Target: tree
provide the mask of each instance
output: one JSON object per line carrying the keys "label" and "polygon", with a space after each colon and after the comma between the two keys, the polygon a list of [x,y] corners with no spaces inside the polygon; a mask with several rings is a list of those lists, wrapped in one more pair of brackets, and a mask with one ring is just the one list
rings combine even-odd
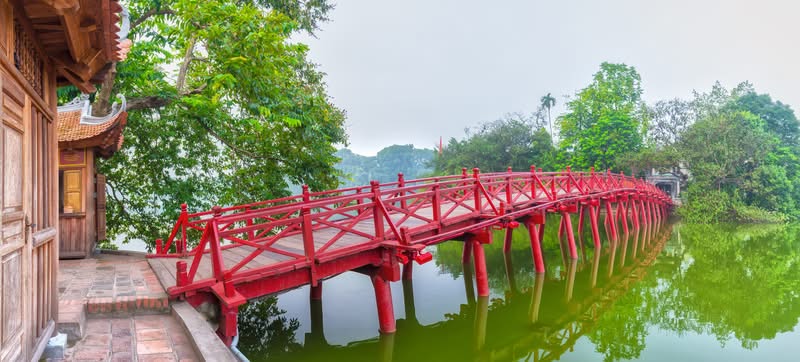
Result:
{"label": "tree", "polygon": [[550,136],[544,128],[540,128],[531,134],[533,119],[508,115],[496,121],[482,124],[476,133],[472,134],[468,132],[465,138],[461,140],[451,138],[441,154],[433,160],[432,165],[435,171],[440,174],[456,174],[461,172],[462,167],[479,167],[482,172],[503,171],[510,167],[516,170],[527,170],[533,164],[548,170],[554,168],[554,159],[555,149],[552,144]]}
{"label": "tree", "polygon": [[670,146],[677,142],[681,135],[695,120],[696,116],[690,102],[676,98],[669,100],[656,102],[654,106],[649,110],[651,114],[650,118],[648,134],[648,141],[652,142],[655,147],[661,148]]}
{"label": "tree", "polygon": [[[717,82],[709,93],[696,93],[691,103],[694,114],[698,115],[698,121],[689,127],[681,136],[677,146],[681,159],[691,172],[693,185],[688,188],[689,201],[681,212],[687,219],[706,222],[715,220],[766,221],[784,220],[788,217],[800,218],[798,185],[800,150],[797,145],[798,122],[792,110],[787,106],[765,94],[758,94],[751,84],[745,82],[728,91]],[[717,189],[713,195],[709,193],[708,188]],[[711,220],[704,215],[716,214]]]}
{"label": "tree", "polygon": [[715,115],[699,120],[687,130],[682,139],[681,147],[683,158],[691,172],[696,183],[717,189],[721,188],[725,184],[737,185],[742,183],[746,177],[762,163],[767,153],[772,150],[773,138],[763,130],[762,120],[748,112],[737,111]]}
{"label": "tree", "polygon": [[594,74],[592,83],[577,93],[575,97],[567,103],[568,112],[558,119],[561,131],[561,148],[565,158],[564,162],[571,164],[578,169],[586,169],[592,166],[602,169],[610,168],[615,165],[617,157],[625,153],[637,151],[642,144],[643,132],[647,127],[647,113],[641,98],[642,93],[640,76],[634,68],[623,64],[615,64],[603,62],[598,72]]}
{"label": "tree", "polygon": [[554,145],[555,142],[552,124],[551,115],[551,109],[556,103],[556,99],[550,95],[551,93],[547,93],[547,95],[541,97],[540,101],[541,107],[547,110],[547,114],[549,130],[551,137],[551,141]]}
{"label": "tree", "polygon": [[214,204],[231,205],[287,195],[289,184],[308,184],[318,190],[337,186],[339,173],[333,168],[337,161],[334,144],[345,144],[344,112],[333,105],[326,93],[323,76],[307,58],[308,47],[291,40],[292,35],[302,31],[313,32],[331,8],[327,1],[237,0],[202,1],[198,0],[135,0],[128,3],[132,15],[131,34],[135,44],[126,62],[117,65],[116,72],[107,78],[96,98],[95,109],[102,110],[113,99],[112,94],[125,94],[128,98],[129,117],[123,150],[98,168],[108,176],[109,192],[108,218],[110,237],[142,238],[147,241],[164,236],[175,219],[181,203],[187,202],[191,210],[206,209]]}

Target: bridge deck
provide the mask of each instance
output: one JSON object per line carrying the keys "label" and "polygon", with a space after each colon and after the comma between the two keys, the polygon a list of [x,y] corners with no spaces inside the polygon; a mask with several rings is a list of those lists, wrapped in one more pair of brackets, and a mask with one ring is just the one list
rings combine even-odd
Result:
{"label": "bridge deck", "polygon": [[[152,257],[147,260],[165,289],[176,285],[176,262],[184,261],[191,265],[194,255],[179,258],[171,257]],[[268,251],[263,251],[253,260],[247,263],[242,269],[248,270],[276,264],[293,259],[288,256]],[[256,248],[246,245],[236,245],[222,251],[223,259],[226,267],[234,266],[252,253]],[[280,239],[273,246],[274,248],[298,254],[304,254],[302,234],[295,234]],[[327,250],[332,251],[353,245],[371,243],[369,239],[351,233],[347,233]],[[314,230],[315,247],[320,248],[339,233],[340,229],[330,227]],[[212,264],[210,255],[211,251],[207,249],[200,262],[195,279],[200,280],[213,277]],[[359,222],[351,228],[365,232],[374,232],[375,225],[373,219],[370,218]],[[433,212],[432,207],[422,207],[415,214],[424,217],[432,218]],[[403,224],[410,227],[425,225],[425,221],[411,217]],[[462,216],[473,212],[465,208],[458,206],[453,210],[452,217]],[[391,213],[391,220],[396,221],[400,220],[404,215],[400,213]],[[389,224],[384,220],[384,228],[389,230]],[[444,207],[452,206],[452,203],[443,203]],[[375,248],[380,247],[379,243],[375,243]]]}

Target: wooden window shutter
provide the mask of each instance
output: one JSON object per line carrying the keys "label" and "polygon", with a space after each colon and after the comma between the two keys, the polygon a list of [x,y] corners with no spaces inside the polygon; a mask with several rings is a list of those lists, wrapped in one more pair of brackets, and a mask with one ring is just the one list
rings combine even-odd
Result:
{"label": "wooden window shutter", "polygon": [[66,170],[63,172],[64,190],[64,213],[75,213],[83,211],[82,194],[82,170]]}
{"label": "wooden window shutter", "polygon": [[106,240],[106,176],[101,174],[96,174],[96,221],[97,241]]}

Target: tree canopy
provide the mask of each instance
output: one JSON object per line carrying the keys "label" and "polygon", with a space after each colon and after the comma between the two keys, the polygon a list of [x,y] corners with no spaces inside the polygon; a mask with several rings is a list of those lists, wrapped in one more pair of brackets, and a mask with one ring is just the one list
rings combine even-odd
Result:
{"label": "tree canopy", "polygon": [[512,114],[493,122],[481,124],[473,134],[468,129],[465,138],[461,140],[451,138],[443,149],[443,153],[433,159],[432,164],[437,173],[458,174],[465,167],[469,168],[478,167],[484,172],[503,171],[510,167],[516,170],[528,170],[532,164],[549,170],[555,167],[555,150],[550,136],[543,126],[536,127],[535,118],[517,114]]}
{"label": "tree canopy", "polygon": [[108,210],[109,237],[141,238],[148,241],[161,237],[175,219],[180,204],[186,202],[192,210],[205,209],[214,204],[231,205],[287,195],[289,184],[309,184],[313,190],[337,186],[339,174],[334,167],[337,161],[335,144],[346,144],[344,112],[333,104],[326,92],[323,75],[307,58],[308,46],[291,40],[292,35],[301,32],[314,33],[332,7],[327,1],[296,2],[292,1],[265,1],[135,0],[128,3],[132,19],[131,35],[135,44],[126,62],[116,64],[116,74],[109,77],[95,98],[95,109],[101,112],[113,99],[114,94],[125,94],[128,99],[129,120],[125,133],[125,146],[118,155],[100,164],[98,171],[107,175],[110,188]]}
{"label": "tree canopy", "polygon": [[622,64],[616,64],[603,62],[588,87],[581,90],[567,104],[567,113],[558,118],[561,136],[562,162],[579,169],[587,169],[592,166],[600,169],[613,168],[617,157],[628,152],[637,151],[642,146],[643,134],[647,124],[647,112],[641,97],[643,93],[640,76],[635,68]]}

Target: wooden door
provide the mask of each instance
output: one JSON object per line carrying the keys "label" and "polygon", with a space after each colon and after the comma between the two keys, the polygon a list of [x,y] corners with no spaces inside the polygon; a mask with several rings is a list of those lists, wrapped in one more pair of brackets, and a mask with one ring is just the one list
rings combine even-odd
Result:
{"label": "wooden door", "polygon": [[26,214],[30,206],[25,193],[27,186],[24,182],[26,172],[25,165],[27,161],[26,113],[25,94],[6,74],[0,72],[0,119],[0,176],[2,191],[0,195],[0,290],[0,361],[18,361],[26,358],[28,341],[26,334],[26,325],[23,318],[26,312],[23,302],[27,288],[23,273],[29,235],[27,231],[28,218]]}

